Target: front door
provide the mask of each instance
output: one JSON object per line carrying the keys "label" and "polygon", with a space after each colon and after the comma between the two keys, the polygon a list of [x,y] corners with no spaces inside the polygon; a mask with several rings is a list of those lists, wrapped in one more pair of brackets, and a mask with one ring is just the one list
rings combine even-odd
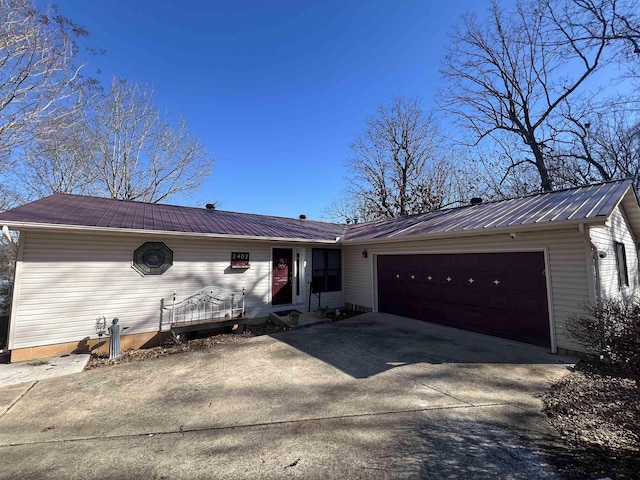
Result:
{"label": "front door", "polygon": [[291,249],[274,248],[273,253],[272,282],[272,304],[275,305],[293,304],[292,288],[293,284],[292,279],[293,274],[292,261],[293,253]]}

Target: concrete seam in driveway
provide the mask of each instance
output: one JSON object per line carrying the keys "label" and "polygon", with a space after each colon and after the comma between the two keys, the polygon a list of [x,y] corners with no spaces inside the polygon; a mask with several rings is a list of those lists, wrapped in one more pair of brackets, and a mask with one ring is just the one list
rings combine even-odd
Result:
{"label": "concrete seam in driveway", "polygon": [[54,444],[101,440],[116,440],[154,436],[186,434],[193,433],[248,429],[275,426],[288,425],[299,423],[307,423],[346,419],[396,415],[432,411],[475,409],[514,405],[508,402],[479,405],[466,405],[440,406],[428,408],[408,409],[371,413],[351,414],[336,416],[313,417],[298,419],[267,422],[260,422],[251,424],[229,425],[188,428],[181,428],[174,430],[141,432],[130,434],[68,438],[56,440],[0,444],[0,449],[13,447]]}
{"label": "concrete seam in driveway", "polygon": [[[438,389],[427,383],[420,382],[396,371],[392,370],[390,374],[409,382],[424,386],[450,398],[469,406],[475,406],[474,404],[461,399],[449,393]],[[323,343],[335,350],[367,363],[371,364],[377,367],[386,367],[386,365],[378,363],[364,357],[356,355],[346,350],[338,348],[326,341],[319,339],[317,343]]]}
{"label": "concrete seam in driveway", "polygon": [[1,418],[5,415],[21,400],[25,397],[28,393],[37,383],[37,381],[33,381],[31,384],[26,387],[24,391],[17,396],[5,409],[1,414],[0,412],[0,418]]}
{"label": "concrete seam in driveway", "polygon": [[561,480],[556,464],[564,451],[542,415],[539,393],[565,372],[570,360],[505,342],[407,321],[383,315],[372,315],[358,319],[250,339],[187,353],[43,380],[29,388],[24,384],[0,388],[0,412],[11,405],[9,413],[0,417],[0,479],[30,478],[109,479],[143,478],[202,479],[318,479],[335,478],[373,480],[428,478],[471,479],[495,478]]}

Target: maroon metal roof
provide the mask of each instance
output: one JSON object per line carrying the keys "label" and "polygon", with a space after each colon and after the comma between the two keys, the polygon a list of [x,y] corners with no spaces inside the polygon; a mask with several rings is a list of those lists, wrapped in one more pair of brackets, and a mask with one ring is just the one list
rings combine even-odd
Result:
{"label": "maroon metal roof", "polygon": [[40,224],[51,225],[225,235],[254,237],[335,241],[339,236],[346,242],[370,241],[410,237],[449,234],[533,225],[545,225],[558,222],[606,219],[628,191],[634,192],[632,180],[623,180],[500,201],[347,226],[341,224],[171,205],[146,203],[66,194],[58,194],[0,213],[0,223],[13,227],[34,226]]}
{"label": "maroon metal roof", "polygon": [[486,203],[380,221],[351,225],[342,239],[346,242],[351,242],[401,238],[412,236],[444,234],[449,233],[507,228],[530,225],[545,225],[554,222],[606,219],[627,191],[634,188],[631,180],[622,180],[528,196],[514,199]]}
{"label": "maroon metal roof", "polygon": [[19,224],[41,224],[67,226],[196,233],[275,238],[322,240],[333,240],[342,235],[345,226],[341,224],[216,210],[162,204],[158,204],[65,194],[56,194],[22,206],[0,213],[0,224],[14,225]]}

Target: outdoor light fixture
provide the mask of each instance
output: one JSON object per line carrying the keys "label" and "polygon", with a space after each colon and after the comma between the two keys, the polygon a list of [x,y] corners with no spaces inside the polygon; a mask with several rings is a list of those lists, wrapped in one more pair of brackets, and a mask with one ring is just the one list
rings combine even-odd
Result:
{"label": "outdoor light fixture", "polygon": [[366,258],[368,257],[368,253],[366,249],[365,248],[362,252],[362,258]]}

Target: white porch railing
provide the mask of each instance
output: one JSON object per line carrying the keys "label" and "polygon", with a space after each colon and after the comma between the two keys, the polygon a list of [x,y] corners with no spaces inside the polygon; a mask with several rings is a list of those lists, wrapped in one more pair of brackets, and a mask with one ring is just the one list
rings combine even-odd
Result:
{"label": "white porch railing", "polygon": [[163,324],[169,323],[170,325],[202,322],[210,320],[221,320],[221,321],[244,317],[244,297],[245,293],[244,289],[240,292],[233,292],[217,286],[205,287],[182,299],[178,300],[175,291],[170,305],[162,298],[162,310],[170,310],[168,321],[163,321]]}

